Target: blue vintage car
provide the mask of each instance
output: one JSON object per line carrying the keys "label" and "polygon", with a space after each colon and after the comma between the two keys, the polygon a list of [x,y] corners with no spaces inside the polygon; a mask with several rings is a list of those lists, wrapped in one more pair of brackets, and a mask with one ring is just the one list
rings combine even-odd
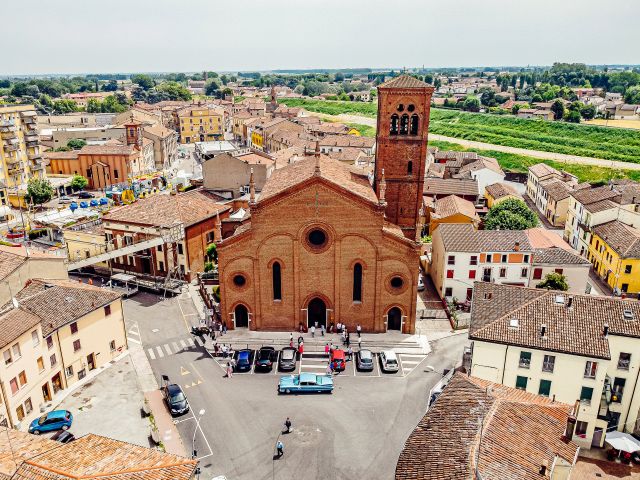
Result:
{"label": "blue vintage car", "polygon": [[333,389],[333,377],[328,375],[319,375],[308,373],[302,373],[298,375],[283,376],[280,380],[278,388],[278,393],[291,393],[312,392],[323,393],[321,392],[331,393]]}

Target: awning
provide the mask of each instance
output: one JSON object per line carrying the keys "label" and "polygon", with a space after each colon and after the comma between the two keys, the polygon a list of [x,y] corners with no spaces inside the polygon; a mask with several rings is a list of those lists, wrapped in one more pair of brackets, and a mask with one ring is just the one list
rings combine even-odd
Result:
{"label": "awning", "polygon": [[629,434],[617,431],[607,432],[605,439],[605,442],[615,449],[630,453],[633,453],[640,450],[640,441],[635,438]]}

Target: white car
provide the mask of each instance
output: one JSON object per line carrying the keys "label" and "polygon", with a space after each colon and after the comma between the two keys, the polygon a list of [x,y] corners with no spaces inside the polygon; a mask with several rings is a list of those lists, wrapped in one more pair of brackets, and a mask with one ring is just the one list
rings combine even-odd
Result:
{"label": "white car", "polygon": [[423,276],[421,272],[419,272],[417,290],[420,291],[424,291],[425,289],[425,285]]}
{"label": "white car", "polygon": [[381,364],[381,367],[384,372],[390,373],[394,373],[399,371],[399,365],[398,360],[396,354],[392,351],[388,350],[380,353],[379,356]]}

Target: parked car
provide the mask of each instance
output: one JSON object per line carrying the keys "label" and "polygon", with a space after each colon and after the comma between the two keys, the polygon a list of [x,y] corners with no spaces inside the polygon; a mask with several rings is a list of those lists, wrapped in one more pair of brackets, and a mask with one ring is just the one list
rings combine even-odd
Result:
{"label": "parked car", "polygon": [[319,375],[308,373],[302,373],[298,375],[294,375],[284,376],[279,380],[278,393],[296,393],[311,392],[322,393],[324,392],[331,393],[333,389],[333,377],[328,375]]}
{"label": "parked car", "polygon": [[418,280],[417,290],[420,291],[424,291],[425,289],[425,284],[423,275],[421,271],[419,271]]}
{"label": "parked car", "polygon": [[71,442],[75,440],[75,436],[70,432],[65,430],[61,430],[52,436],[50,439],[64,444]]}
{"label": "parked car", "polygon": [[295,370],[296,366],[296,354],[297,352],[295,348],[285,347],[281,351],[279,358],[279,370],[284,371],[290,371]]}
{"label": "parked car", "polygon": [[33,434],[38,435],[43,432],[58,430],[66,430],[71,427],[73,420],[73,415],[67,410],[56,410],[45,414],[38,418],[33,420],[30,425],[28,431]]}
{"label": "parked car", "polygon": [[237,352],[236,365],[234,371],[239,372],[247,371],[251,370],[251,363],[252,351],[248,349],[244,349]]}
{"label": "parked car", "polygon": [[392,351],[382,351],[379,356],[381,365],[383,371],[389,373],[394,373],[399,371],[399,366],[396,354]]}
{"label": "parked car", "polygon": [[94,195],[92,193],[84,191],[80,191],[77,195],[79,199],[89,199],[94,198]]}
{"label": "parked car", "polygon": [[255,368],[258,369],[269,371],[272,369],[273,363],[277,355],[276,351],[274,347],[264,346],[256,353]]}
{"label": "parked car", "polygon": [[332,350],[330,360],[333,370],[337,372],[344,371],[346,366],[345,355],[345,351],[338,349],[334,349],[336,350]]}
{"label": "parked car", "polygon": [[71,197],[64,195],[66,196],[62,196],[58,199],[59,203],[64,204],[68,204],[73,202],[73,200]]}
{"label": "parked car", "polygon": [[164,398],[167,405],[172,416],[182,415],[188,412],[190,408],[186,396],[179,385],[166,383],[162,388]]}
{"label": "parked car", "polygon": [[374,367],[373,362],[373,354],[369,349],[364,349],[357,352],[356,361],[356,365],[358,370],[365,371],[372,371]]}

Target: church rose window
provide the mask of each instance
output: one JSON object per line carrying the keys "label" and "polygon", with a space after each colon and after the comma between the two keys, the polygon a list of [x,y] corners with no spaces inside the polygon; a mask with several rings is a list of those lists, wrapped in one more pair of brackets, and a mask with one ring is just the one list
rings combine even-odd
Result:
{"label": "church rose window", "polygon": [[403,104],[399,104],[397,108],[398,111],[400,112],[404,111],[404,106]]}
{"label": "church rose window", "polygon": [[407,109],[409,112],[413,112],[415,110],[415,106],[413,104],[409,104],[411,105],[408,105]]}
{"label": "church rose window", "polygon": [[400,277],[399,276],[395,276],[391,278],[390,283],[391,287],[395,289],[400,289],[402,288],[404,284],[404,280]]}
{"label": "church rose window", "polygon": [[244,287],[246,284],[246,278],[243,276],[245,275],[237,274],[233,276],[233,282],[236,287]]}
{"label": "church rose window", "polygon": [[319,229],[314,229],[309,232],[308,236],[308,240],[310,244],[314,247],[320,248],[325,244],[327,240],[327,236],[325,232]]}

